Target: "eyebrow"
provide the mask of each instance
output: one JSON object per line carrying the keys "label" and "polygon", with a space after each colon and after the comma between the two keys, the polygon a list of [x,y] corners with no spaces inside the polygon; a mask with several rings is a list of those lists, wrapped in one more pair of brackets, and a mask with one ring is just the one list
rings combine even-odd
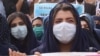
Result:
{"label": "eyebrow", "polygon": [[55,20],[62,20],[62,18],[55,18]]}

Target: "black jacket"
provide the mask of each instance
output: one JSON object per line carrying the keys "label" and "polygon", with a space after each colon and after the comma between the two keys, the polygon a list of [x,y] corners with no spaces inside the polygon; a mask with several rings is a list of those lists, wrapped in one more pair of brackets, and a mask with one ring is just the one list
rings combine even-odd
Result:
{"label": "black jacket", "polygon": [[10,47],[12,50],[18,51],[16,47],[10,43],[10,33],[6,19],[0,14],[0,56],[8,56],[9,55],[9,51],[8,51]]}

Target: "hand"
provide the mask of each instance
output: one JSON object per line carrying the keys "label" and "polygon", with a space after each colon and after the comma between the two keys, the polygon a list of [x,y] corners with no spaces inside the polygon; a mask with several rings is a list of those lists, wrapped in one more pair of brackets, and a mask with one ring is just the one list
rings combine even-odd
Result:
{"label": "hand", "polygon": [[9,47],[9,56],[26,56],[26,54],[25,53],[21,53],[17,51],[18,52],[14,51],[12,51]]}
{"label": "hand", "polygon": [[100,16],[100,9],[97,9],[96,12],[96,16]]}
{"label": "hand", "polygon": [[41,56],[40,52],[36,52],[35,51],[34,56]]}
{"label": "hand", "polygon": [[97,51],[98,54],[100,54],[100,51]]}

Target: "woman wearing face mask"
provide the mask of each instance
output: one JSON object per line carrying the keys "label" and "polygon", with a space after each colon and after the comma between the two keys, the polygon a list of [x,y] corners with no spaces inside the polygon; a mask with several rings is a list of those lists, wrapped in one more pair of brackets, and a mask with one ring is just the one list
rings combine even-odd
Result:
{"label": "woman wearing face mask", "polygon": [[11,48],[13,50],[17,51],[17,48],[13,45],[10,43],[10,33],[7,22],[5,18],[6,17],[3,17],[0,13],[0,56],[5,56],[9,54],[9,48]]}
{"label": "woman wearing face mask", "polygon": [[80,15],[81,23],[81,27],[85,29],[87,29],[93,31],[92,19],[91,21],[92,18],[91,15],[90,15],[86,13],[85,13]]}
{"label": "woman wearing face mask", "polygon": [[92,42],[96,45],[94,46],[99,46],[100,45],[98,41],[97,40],[98,37],[95,35],[94,26],[93,22],[92,18],[93,20],[92,16],[88,15],[90,14],[85,13],[80,15],[81,22],[81,26],[84,31],[84,34],[86,31],[88,35],[87,36],[91,38],[89,39],[93,41]]}
{"label": "woman wearing face mask", "polygon": [[[96,33],[94,33],[99,44],[100,42],[100,32],[99,25],[98,25],[100,22],[99,23],[100,17],[98,16],[91,16],[94,18],[92,19],[93,23],[92,23],[94,26],[94,32]],[[97,22],[97,20],[98,20],[98,21]]]}
{"label": "woman wearing face mask", "polygon": [[43,53],[56,52],[72,52],[70,51],[82,52],[89,51],[90,47],[93,47],[97,49],[97,51],[99,47],[94,45],[90,39],[89,38],[88,36],[87,38],[86,32],[84,35],[82,28],[81,30],[81,26],[79,16],[77,12],[73,6],[71,4],[62,2],[60,3],[58,3],[51,11],[49,17],[48,25],[45,36],[44,37],[43,43],[38,47],[31,51],[31,54],[33,54],[35,50],[36,51]]}
{"label": "woman wearing face mask", "polygon": [[27,16],[24,16],[26,15],[20,12],[14,12],[16,13],[11,13],[13,14],[9,15],[8,19],[8,23],[11,31],[11,43],[15,45],[19,50],[19,51],[23,53],[23,52],[27,54],[29,54],[30,50],[35,48],[35,46],[36,48],[38,44],[36,39],[34,35],[34,33],[32,29],[32,25],[29,20]]}
{"label": "woman wearing face mask", "polygon": [[38,41],[39,40],[40,41],[43,36],[43,21],[41,17],[39,17],[35,18],[32,22],[33,30]]}
{"label": "woman wearing face mask", "polygon": [[100,29],[100,16],[93,16],[94,22],[95,20],[96,28],[99,29]]}

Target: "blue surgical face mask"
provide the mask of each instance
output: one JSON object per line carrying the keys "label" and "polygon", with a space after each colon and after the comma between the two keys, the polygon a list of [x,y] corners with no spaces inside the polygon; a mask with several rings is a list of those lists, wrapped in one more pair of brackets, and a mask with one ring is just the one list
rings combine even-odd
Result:
{"label": "blue surgical face mask", "polygon": [[34,32],[37,39],[40,40],[41,40],[41,39],[43,35],[43,26],[35,26],[33,29]]}
{"label": "blue surgical face mask", "polygon": [[11,33],[14,37],[15,38],[19,40],[24,40],[28,32],[27,28],[24,24],[23,26],[18,26],[11,28]]}

